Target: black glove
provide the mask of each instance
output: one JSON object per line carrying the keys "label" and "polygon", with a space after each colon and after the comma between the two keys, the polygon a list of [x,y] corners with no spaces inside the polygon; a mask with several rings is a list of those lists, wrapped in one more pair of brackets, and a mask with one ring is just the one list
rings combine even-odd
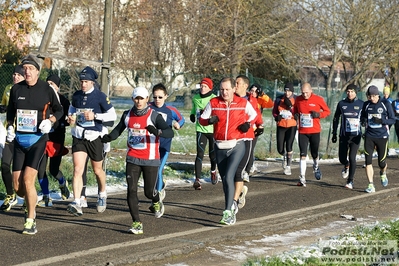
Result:
{"label": "black glove", "polygon": [[299,119],[299,113],[295,113],[297,114],[294,114],[294,119],[297,120]]}
{"label": "black glove", "polygon": [[244,133],[248,132],[249,128],[251,127],[249,122],[244,122],[246,123],[241,124],[237,127],[240,131]]}
{"label": "black glove", "polygon": [[281,115],[277,115],[275,118],[275,121],[278,122],[282,120],[282,116]]}
{"label": "black glove", "polygon": [[158,130],[155,126],[151,125],[148,125],[146,128],[150,133],[156,136],[160,135],[159,134],[159,131]]}
{"label": "black glove", "polygon": [[264,132],[264,128],[257,128],[254,133],[255,133],[255,136],[259,136],[263,134]]}
{"label": "black glove", "polygon": [[320,118],[320,113],[315,111],[311,111],[311,114],[312,118]]}
{"label": "black glove", "polygon": [[337,141],[337,135],[335,134],[333,134],[332,139],[332,143],[336,143]]}
{"label": "black glove", "polygon": [[105,134],[105,135],[101,137],[101,142],[103,143],[107,143],[112,141],[111,136],[110,138],[109,134]]}
{"label": "black glove", "polygon": [[373,123],[378,124],[382,124],[382,119],[374,116],[372,118]]}
{"label": "black glove", "polygon": [[5,105],[0,105],[0,113],[5,113],[7,110],[7,106]]}
{"label": "black glove", "polygon": [[209,124],[213,124],[218,122],[219,120],[220,119],[216,116],[213,116],[209,118],[208,121]]}
{"label": "black glove", "polygon": [[284,98],[284,104],[285,104],[287,108],[285,109],[290,110],[292,108],[292,104],[290,100],[291,99],[289,99],[285,97]]}
{"label": "black glove", "polygon": [[190,121],[193,123],[195,123],[196,118],[195,114],[191,114],[190,117]]}

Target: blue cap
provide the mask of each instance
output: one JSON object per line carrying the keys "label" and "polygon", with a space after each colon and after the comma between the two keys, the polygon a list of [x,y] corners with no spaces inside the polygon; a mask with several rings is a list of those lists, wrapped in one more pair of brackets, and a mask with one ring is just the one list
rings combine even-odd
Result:
{"label": "blue cap", "polygon": [[79,76],[80,80],[86,80],[95,81],[98,77],[98,76],[97,72],[93,69],[91,67],[87,66],[82,71]]}

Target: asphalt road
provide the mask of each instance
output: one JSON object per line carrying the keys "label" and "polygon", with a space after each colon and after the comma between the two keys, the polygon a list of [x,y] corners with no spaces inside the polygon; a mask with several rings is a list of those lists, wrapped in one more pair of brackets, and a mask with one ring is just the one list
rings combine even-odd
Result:
{"label": "asphalt road", "polygon": [[[140,213],[144,228],[144,235],[134,235],[126,233],[132,223],[124,193],[108,195],[107,209],[104,213],[98,214],[95,207],[96,198],[89,198],[89,206],[81,217],[74,217],[67,213],[66,208],[69,201],[54,202],[54,207],[37,209],[37,224],[38,232],[35,236],[22,235],[23,223],[23,209],[14,207],[10,212],[0,214],[0,251],[1,265],[159,265],[183,263],[187,265],[239,265],[241,262],[235,258],[228,259],[210,253],[208,247],[238,244],[267,235],[279,234],[302,229],[309,229],[322,226],[341,219],[340,214],[352,214],[358,218],[371,216],[381,220],[397,216],[399,184],[397,174],[399,165],[397,158],[390,158],[388,171],[389,185],[386,189],[381,187],[377,170],[375,174],[376,193],[368,194],[363,192],[367,185],[365,171],[362,167],[363,162],[358,162],[354,191],[343,188],[345,182],[340,175],[342,167],[338,164],[332,163],[320,165],[323,175],[322,181],[315,181],[309,164],[307,174],[308,183],[306,188],[296,186],[299,170],[294,166],[292,176],[286,176],[271,163],[250,179],[246,206],[237,213],[237,224],[230,226],[222,226],[218,224],[223,211],[224,197],[221,184],[213,185],[204,183],[202,191],[195,191],[191,186],[167,187],[165,202],[165,215],[157,220],[148,209],[150,201],[144,197],[143,192],[139,193],[140,202]],[[306,241],[315,241],[315,236],[309,234]],[[335,235],[338,231],[326,232],[325,235]]]}

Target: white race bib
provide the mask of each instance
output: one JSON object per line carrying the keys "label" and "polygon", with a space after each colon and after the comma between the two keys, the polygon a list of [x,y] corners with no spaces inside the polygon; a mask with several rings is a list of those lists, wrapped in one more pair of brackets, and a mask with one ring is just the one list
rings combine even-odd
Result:
{"label": "white race bib", "polygon": [[355,118],[346,118],[346,125],[345,129],[346,127],[346,132],[358,132],[359,130],[360,125],[358,124],[360,124],[359,119]]}
{"label": "white race bib", "polygon": [[84,112],[88,111],[92,111],[94,109],[88,108],[77,108],[76,111],[76,122],[79,126],[84,127],[91,127],[95,126],[94,120],[89,121],[85,119]]}
{"label": "white race bib", "polygon": [[135,129],[129,128],[128,131],[128,145],[132,148],[138,150],[142,150],[147,148],[146,136],[146,129]]}
{"label": "white race bib", "polygon": [[37,126],[38,120],[37,122],[38,112],[37,110],[24,110],[18,109],[17,112],[17,120],[16,124],[17,128],[17,131],[22,132],[36,132],[37,130]]}
{"label": "white race bib", "polygon": [[300,123],[301,127],[306,128],[312,128],[313,126],[313,119],[311,115],[312,114],[300,114]]}
{"label": "white race bib", "polygon": [[290,119],[292,118],[292,114],[291,111],[287,110],[281,110],[280,112],[280,116],[281,115],[283,119]]}

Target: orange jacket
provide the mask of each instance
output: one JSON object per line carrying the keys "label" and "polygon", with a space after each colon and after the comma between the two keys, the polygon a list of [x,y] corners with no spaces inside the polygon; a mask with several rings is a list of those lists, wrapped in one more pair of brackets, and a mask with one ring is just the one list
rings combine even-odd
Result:
{"label": "orange jacket", "polygon": [[268,95],[264,94],[263,95],[258,97],[257,100],[259,109],[268,108],[272,108],[274,103],[273,101]]}

